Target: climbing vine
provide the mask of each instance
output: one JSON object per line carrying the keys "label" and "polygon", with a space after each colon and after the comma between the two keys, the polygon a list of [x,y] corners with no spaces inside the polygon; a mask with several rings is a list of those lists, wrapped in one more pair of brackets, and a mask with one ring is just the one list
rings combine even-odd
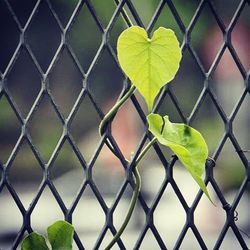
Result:
{"label": "climbing vine", "polygon": [[[208,150],[206,142],[200,133],[193,128],[185,124],[179,123],[172,123],[167,115],[163,117],[152,112],[155,100],[162,87],[171,81],[175,76],[179,68],[182,55],[178,40],[175,34],[172,30],[161,27],[156,30],[151,38],[149,38],[146,31],[142,28],[138,26],[131,26],[121,33],[118,39],[117,48],[119,62],[122,69],[131,81],[131,86],[127,93],[123,96],[105,116],[100,125],[99,130],[100,135],[103,135],[109,124],[115,116],[119,109],[124,103],[134,92],[137,89],[144,98],[148,108],[149,114],[147,115],[148,129],[152,134],[153,138],[143,149],[136,159],[133,172],[135,179],[135,186],[134,191],[127,215],[121,227],[110,243],[104,250],[110,249],[117,241],[125,229],[130,219],[138,197],[141,186],[141,180],[138,168],[138,164],[153,144],[157,142],[171,149],[191,175],[204,193],[211,200],[202,176],[205,170],[205,163],[208,156]],[[115,149],[107,138],[107,144],[111,150],[115,153]]]}
{"label": "climbing vine", "polygon": [[[178,40],[172,30],[161,27],[154,32],[152,38],[149,38],[146,31],[142,28],[137,26],[132,26],[122,32],[118,39],[117,48],[119,62],[122,69],[131,81],[131,87],[104,117],[100,124],[99,131],[100,135],[103,136],[106,130],[120,108],[137,89],[144,98],[147,105],[149,114],[147,116],[148,130],[152,133],[153,137],[136,158],[132,167],[134,179],[134,189],[129,208],[123,224],[105,250],[109,250],[117,241],[125,229],[131,217],[137,201],[141,186],[141,180],[138,166],[141,160],[154,143],[159,143],[171,149],[196,182],[207,197],[211,200],[205,184],[202,178],[205,168],[205,162],[208,156],[208,150],[206,142],[200,133],[193,128],[185,124],[179,123],[172,123],[167,115],[163,117],[153,112],[154,102],[162,87],[171,81],[175,76],[179,68],[182,55]],[[58,221],[48,228],[48,238],[53,250],[65,249],[66,250],[72,250],[72,245],[74,229],[72,225],[63,221]],[[49,249],[43,236],[33,232],[24,239],[22,243],[22,250],[47,250]],[[115,149],[107,137],[106,143],[115,155],[116,153]],[[132,165],[126,159],[128,166]]]}

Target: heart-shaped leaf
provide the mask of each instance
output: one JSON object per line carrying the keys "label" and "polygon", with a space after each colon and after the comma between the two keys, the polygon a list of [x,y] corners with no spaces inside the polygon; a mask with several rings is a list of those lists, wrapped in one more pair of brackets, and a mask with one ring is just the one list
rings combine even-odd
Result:
{"label": "heart-shaped leaf", "polygon": [[69,223],[65,221],[57,221],[49,227],[48,227],[47,231],[49,240],[53,250],[72,250],[72,247],[74,230],[73,226]]}
{"label": "heart-shaped leaf", "polygon": [[178,69],[181,58],[181,50],[179,46],[179,43],[173,31],[162,27],[158,28],[153,34],[152,39],[148,38],[146,31],[142,28],[138,26],[132,26],[121,33],[119,37],[117,45],[118,59],[122,69],[143,96],[145,99],[149,109],[151,112],[154,101],[162,86],[164,85],[173,79]]}
{"label": "heart-shaped leaf", "polygon": [[45,238],[41,235],[34,232],[30,234],[22,241],[21,248],[21,250],[49,250],[48,246],[46,244]]}
{"label": "heart-shaped leaf", "polygon": [[202,178],[205,168],[205,163],[208,156],[208,150],[207,145],[204,139],[200,133],[196,130],[188,125],[176,123],[171,123],[168,118],[168,116],[161,117],[160,115],[156,114],[148,114],[147,119],[149,126],[149,130],[157,139],[160,143],[168,147],[177,155],[179,159],[190,173],[194,179],[198,184],[202,190],[207,196],[211,200],[209,195],[205,184]]}

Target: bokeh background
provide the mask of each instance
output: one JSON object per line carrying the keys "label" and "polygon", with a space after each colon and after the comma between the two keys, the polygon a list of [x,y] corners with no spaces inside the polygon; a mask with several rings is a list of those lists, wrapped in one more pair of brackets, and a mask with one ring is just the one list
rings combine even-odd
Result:
{"label": "bokeh background", "polygon": [[[7,75],[3,83],[8,93],[24,120],[28,118],[27,129],[38,153],[44,164],[51,164],[50,176],[58,192],[69,209],[85,179],[84,165],[93,168],[93,179],[108,206],[111,205],[126,176],[123,166],[102,143],[98,133],[98,127],[101,119],[94,105],[95,102],[104,114],[112,107],[123,89],[125,77],[106,47],[93,65],[93,61],[102,43],[102,34],[87,5],[84,4],[66,35],[69,46],[62,47],[58,59],[50,70],[45,84],[39,72],[39,67],[45,74],[62,40],[60,28],[51,10],[54,11],[63,28],[67,27],[71,17],[78,4],[77,0],[61,0],[41,1],[33,19],[25,32],[25,40],[39,65],[37,69],[29,52],[23,46],[15,60],[11,62],[20,40],[20,32],[10,10],[11,8],[23,29],[38,1],[30,0],[0,1],[0,72]],[[184,117],[189,117],[205,85],[209,85],[220,106],[229,117],[245,89],[244,78],[227,47],[217,66],[206,82],[197,59],[207,73],[223,43],[223,34],[208,4],[204,4],[203,8],[191,31],[190,42],[192,49],[185,48],[179,72],[170,85]],[[22,126],[13,109],[8,98],[0,88],[0,249],[9,249],[22,225],[22,216],[8,189],[3,183],[2,171],[8,165],[8,179],[27,210],[43,179],[43,171],[27,140],[22,140],[17,150],[15,146],[20,139]],[[105,222],[105,216],[91,188],[87,186],[73,215],[73,222],[86,249],[92,249]],[[245,168],[231,142],[228,138],[216,160],[214,171],[215,178],[229,203],[232,202],[245,176]],[[129,158],[137,148],[146,128],[130,99],[116,116],[112,124],[112,132],[117,143],[125,156]],[[172,249],[185,221],[185,213],[172,188],[168,187],[154,213],[155,223],[168,248]],[[224,123],[209,93],[192,122],[192,126],[199,130],[205,138],[209,147],[209,155],[213,158],[216,154],[219,145],[225,131]],[[213,189],[209,186],[210,191],[217,206],[216,208],[203,197],[195,213],[195,221],[206,243],[212,248],[222,228],[226,218]],[[245,71],[249,72],[250,60],[250,32],[249,1],[246,3],[232,32],[231,43]],[[152,202],[165,177],[165,169],[152,149],[141,165],[143,187],[142,192],[149,206]],[[42,233],[55,219],[63,219],[63,214],[50,189],[46,187],[31,215],[32,228]],[[248,159],[250,154],[249,126],[250,118],[248,92],[233,122],[233,133]],[[174,168],[175,181],[190,206],[197,194],[198,188],[186,171],[177,163]],[[48,94],[42,94],[42,86],[46,86],[64,119],[74,116],[69,126],[69,130],[83,158],[77,157],[69,141],[65,140],[52,163],[53,152],[61,140],[64,128]],[[127,246],[130,250],[138,237],[145,222],[145,214],[139,204],[131,222],[122,238]],[[180,44],[185,44],[185,37],[167,4],[164,4],[151,32],[162,26],[174,29]],[[157,0],[130,0],[144,25],[148,26],[161,1]],[[116,7],[114,0],[91,0],[90,2],[104,28],[108,26]],[[217,0],[211,1],[225,26],[228,27],[241,1],[235,0],[228,1]],[[174,5],[185,27],[188,27],[201,1],[195,0],[189,1],[173,0]],[[237,210],[239,214],[238,224],[246,233],[250,233],[249,204],[249,193],[245,192]],[[183,121],[171,97],[166,95],[158,110],[159,114],[168,114],[171,121],[179,122]],[[114,224],[119,226],[125,215],[131,195],[132,189],[128,187],[115,211]],[[117,37],[127,27],[123,18],[120,14],[109,33],[108,41],[116,54]],[[230,230],[226,236],[222,249],[237,249],[238,244]],[[148,232],[145,237],[145,245],[140,249],[159,249],[152,233]],[[197,244],[192,233],[188,232],[182,246],[186,249]],[[135,94],[142,108],[146,113],[145,104],[138,92]],[[136,23],[127,5],[124,6],[134,25]],[[39,98],[39,104],[30,118],[30,111]],[[167,159],[171,160],[172,153],[162,148]],[[12,158],[13,149],[19,152]],[[71,111],[78,101],[80,106]],[[87,81],[83,76],[83,72],[88,74]],[[82,95],[83,89],[87,89],[87,94]],[[105,242],[112,236],[106,235]],[[70,52],[69,47],[74,53],[75,59]],[[98,158],[93,158],[98,151]],[[243,234],[249,244],[249,239]]]}

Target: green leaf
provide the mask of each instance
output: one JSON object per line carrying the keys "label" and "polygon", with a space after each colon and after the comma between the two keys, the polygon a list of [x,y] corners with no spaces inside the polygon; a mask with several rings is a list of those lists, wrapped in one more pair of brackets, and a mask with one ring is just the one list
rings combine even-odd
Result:
{"label": "green leaf", "polygon": [[73,226],[69,223],[65,221],[57,221],[49,227],[48,227],[47,231],[49,240],[52,247],[52,250],[72,250],[72,246],[74,230]]}
{"label": "green leaf", "polygon": [[138,26],[132,26],[121,33],[118,39],[117,48],[119,62],[123,70],[145,99],[149,109],[152,110],[154,100],[161,88],[164,85],[173,79],[179,67],[179,64],[182,56],[178,41],[174,33],[171,29],[166,29],[162,27],[158,28],[154,33],[151,39],[147,36],[146,30]]}
{"label": "green leaf", "polygon": [[45,238],[41,235],[38,234],[34,232],[30,234],[22,241],[21,248],[21,250],[49,250],[48,246],[46,244]]}
{"label": "green leaf", "polygon": [[184,124],[175,123],[171,123],[168,118],[168,116],[161,117],[160,115],[156,114],[148,114],[147,119],[149,126],[149,130],[157,139],[160,143],[170,148],[178,157],[178,158],[190,173],[202,190],[207,196],[211,200],[204,182],[202,176],[205,170],[205,163],[208,156],[208,150],[207,145],[204,139],[200,133],[196,130],[189,126]]}

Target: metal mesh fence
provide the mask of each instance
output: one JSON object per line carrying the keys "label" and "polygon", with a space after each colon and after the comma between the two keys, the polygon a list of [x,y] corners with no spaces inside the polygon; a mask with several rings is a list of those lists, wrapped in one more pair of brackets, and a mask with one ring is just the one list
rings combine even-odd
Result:
{"label": "metal mesh fence", "polygon": [[[95,116],[96,132],[98,124],[107,110],[99,99],[113,88],[114,81],[120,81],[118,95],[122,96],[130,86],[129,82],[122,74],[116,57],[115,44],[119,30],[117,23],[122,23],[123,27],[131,25],[124,10],[126,10],[134,25],[145,27],[150,35],[160,25],[167,27],[171,25],[177,29],[177,35],[182,45],[184,60],[193,65],[192,71],[188,72],[181,68],[176,80],[163,88],[154,107],[156,112],[164,112],[167,105],[179,121],[199,127],[200,113],[209,117],[211,106],[220,123],[212,122],[210,128],[208,119],[202,128],[207,137],[212,137],[213,145],[210,153],[211,159],[207,160],[205,181],[212,193],[223,222],[214,240],[210,242],[201,231],[196,222],[196,214],[203,197],[202,192],[198,190],[189,202],[174,172],[179,163],[175,156],[171,157],[158,145],[154,145],[152,152],[163,174],[158,182],[158,188],[148,203],[147,193],[142,191],[139,197],[139,212],[135,211],[135,216],[144,217],[139,228],[133,235],[134,241],[130,243],[124,234],[113,249],[185,249],[185,238],[192,234],[192,244],[196,245],[196,249],[224,249],[223,244],[229,232],[239,248],[249,249],[249,238],[244,234],[250,228],[239,229],[237,222],[241,217],[240,206],[243,198],[249,196],[248,186],[250,176],[248,132],[247,125],[236,129],[236,124],[249,119],[248,102],[250,86],[249,75],[249,39],[244,42],[244,35],[249,38],[249,23],[244,27],[241,21],[243,14],[249,12],[250,4],[248,0],[237,1],[233,4],[231,17],[225,21],[216,1],[209,0],[193,1],[191,5],[170,0],[152,1],[154,12],[145,14],[138,7],[138,2],[130,0],[112,0],[112,7],[103,19],[102,5],[97,1],[83,0],[78,2],[72,1],[66,11],[60,1],[41,0],[31,1],[26,14],[20,15],[18,9],[25,2],[3,0],[0,7],[3,14],[1,20],[1,30],[7,22],[6,34],[11,33],[11,40],[1,35],[1,53],[8,55],[1,58],[0,87],[1,158],[0,173],[0,195],[8,192],[9,200],[20,214],[20,229],[11,239],[11,249],[17,249],[25,235],[33,231],[34,213],[45,190],[49,190],[65,219],[74,225],[78,222],[74,216],[81,200],[89,193],[104,217],[102,225],[93,241],[91,249],[100,249],[104,248],[104,241],[114,235],[119,227],[115,221],[117,209],[124,198],[129,199],[128,190],[133,190],[132,165],[128,166],[125,160],[125,154],[113,132],[112,123],[103,137],[98,139],[90,158],[79,147],[88,148],[87,140],[81,147],[76,141],[79,134],[73,132],[77,127],[84,130],[90,116],[87,112],[82,121],[77,119],[79,113],[88,110]],[[103,188],[94,175],[107,138],[112,144],[124,175],[110,203],[104,197]],[[41,181],[30,203],[26,206],[11,176],[15,168],[16,159],[24,147],[29,151],[37,170],[39,176],[33,176]],[[63,164],[69,152],[73,153],[82,175],[79,187],[67,205],[52,177],[58,158]],[[160,206],[167,214],[168,200],[162,206],[166,191],[170,189],[184,215],[184,220],[174,240],[156,224],[156,214]],[[142,101],[134,94],[130,99],[130,105],[144,133],[138,136],[134,156],[138,155],[150,136],[146,129],[145,113]],[[107,81],[111,82],[110,86],[103,86],[100,93],[96,94],[95,77],[98,73],[98,65],[104,56],[108,57],[117,72],[115,77],[108,71]],[[232,198],[227,198],[215,174],[222,164],[226,172],[232,172],[232,179],[239,180]],[[60,98],[58,94],[67,80],[59,77],[67,67],[72,67],[73,80],[79,82],[77,86],[69,85]],[[27,76],[39,84],[25,87],[21,85],[23,72],[15,68],[23,63],[31,73]],[[74,237],[74,249],[90,249],[85,245],[89,235],[81,238],[77,226]],[[36,144],[38,131],[43,129],[47,137],[55,138],[55,145]],[[41,110],[45,101],[54,117],[40,123],[39,117],[49,110]],[[79,50],[91,36],[95,50]],[[212,22],[210,29],[202,31],[201,25],[204,15]],[[183,98],[192,87],[197,89],[190,98],[192,106],[186,104]],[[203,37],[206,42],[202,53],[197,52],[195,43]],[[58,70],[59,89],[53,89],[53,73]],[[24,100],[30,104],[24,107],[23,103],[15,97],[15,92],[24,93]],[[8,214],[8,204],[0,201],[2,214]],[[73,91],[70,107],[65,107],[68,92]],[[3,127],[6,114],[13,117],[13,122]],[[194,80],[196,85],[188,85],[194,71],[200,76]],[[59,68],[60,60],[65,54],[69,63]],[[77,25],[83,30],[80,39],[73,31]],[[112,180],[112,169],[105,169],[106,175],[110,175],[110,185],[117,180]],[[14,143],[7,151],[3,146],[7,139]],[[227,147],[231,149],[225,158],[219,159]],[[143,243],[150,233],[150,242],[148,246]],[[37,31],[39,22],[44,22],[44,27]],[[3,136],[9,128],[12,137]],[[237,71],[237,80],[233,79],[233,71]],[[37,118],[39,124],[34,128],[33,123]],[[170,22],[164,21],[166,16],[171,17]],[[84,212],[82,220],[88,217],[88,213]],[[222,63],[229,56],[230,63]],[[52,122],[50,130],[44,126]],[[19,172],[25,182],[25,173]],[[4,221],[0,222],[0,227],[5,228]],[[223,1],[223,8],[227,8],[227,2]],[[29,97],[29,92],[36,93],[33,97]],[[191,10],[184,16],[185,8]],[[224,77],[225,73],[219,73],[226,71],[229,77]],[[174,89],[178,81],[180,88]],[[68,150],[63,151],[67,143]],[[88,199],[84,204],[88,208]],[[230,157],[237,157],[236,162]],[[246,221],[249,227],[249,216]],[[41,13],[46,13],[46,19]],[[56,125],[51,120],[56,119]],[[241,173],[239,179],[237,173]],[[101,219],[96,216],[97,221]],[[56,126],[56,130],[51,129]]]}

